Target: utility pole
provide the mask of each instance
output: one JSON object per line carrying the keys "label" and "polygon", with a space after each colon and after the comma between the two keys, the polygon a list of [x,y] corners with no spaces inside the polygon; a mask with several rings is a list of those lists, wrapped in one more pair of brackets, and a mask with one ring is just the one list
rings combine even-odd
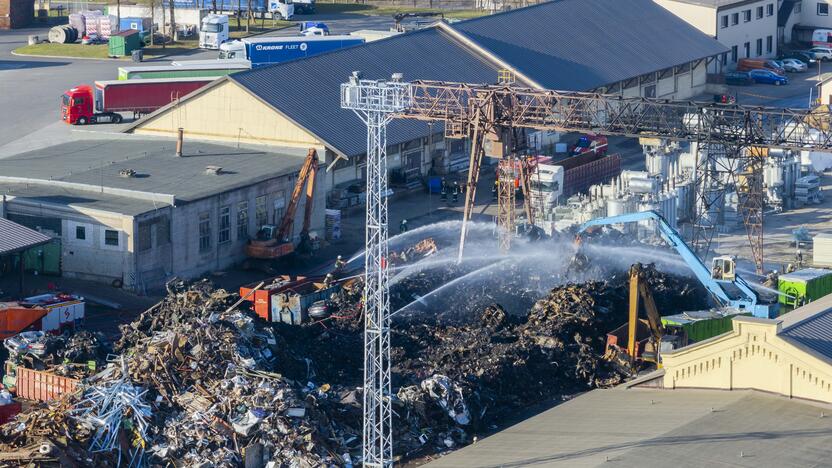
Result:
{"label": "utility pole", "polygon": [[388,253],[388,220],[387,197],[388,177],[386,159],[386,128],[395,113],[400,112],[409,106],[412,93],[409,83],[401,83],[401,74],[394,74],[391,81],[363,80],[359,72],[354,72],[348,82],[341,85],[341,107],[353,110],[367,126],[366,203],[364,322],[364,359],[362,463],[364,467],[385,468],[392,466],[392,423],[390,359],[390,321]]}

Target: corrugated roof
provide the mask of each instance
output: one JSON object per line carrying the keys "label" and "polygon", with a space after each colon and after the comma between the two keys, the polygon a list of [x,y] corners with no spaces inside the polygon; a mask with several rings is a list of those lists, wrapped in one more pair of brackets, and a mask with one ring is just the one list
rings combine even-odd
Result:
{"label": "corrugated roof", "polygon": [[[359,70],[368,79],[389,79],[393,72],[402,72],[406,80],[422,79],[482,83],[493,83],[497,81],[497,67],[459,44],[434,27],[316,56],[235,74],[227,78],[238,83],[298,124],[308,130],[345,155],[352,156],[366,152],[366,127],[352,111],[340,109],[340,84],[346,82],[352,71]],[[401,143],[427,134],[427,123],[397,119],[388,126],[388,144]]]}
{"label": "corrugated roof", "polygon": [[4,255],[13,253],[48,242],[51,238],[46,235],[8,220],[4,218],[0,218],[0,255]]}
{"label": "corrugated roof", "polygon": [[546,88],[565,90],[588,90],[663,69],[726,52],[727,48],[655,3],[651,0],[557,0],[497,15],[487,16],[451,25],[453,29],[461,33]]}
{"label": "corrugated roof", "polygon": [[[239,84],[324,141],[335,150],[351,157],[366,152],[365,126],[349,111],[340,109],[340,86],[353,70],[360,70],[367,79],[388,79],[393,72],[402,72],[405,80],[422,79],[479,83],[496,83],[498,67],[489,54],[513,66],[521,73],[547,88],[569,90],[587,90],[721,53],[727,49],[650,0],[559,0],[535,6],[448,25],[447,29],[457,31],[464,39],[458,40],[439,28],[430,28],[316,56],[234,74],[227,78]],[[388,128],[388,142],[393,145],[427,135],[427,123],[395,119]],[[486,56],[474,51],[473,46],[484,49]],[[474,46],[463,45],[464,41],[475,42]]]}
{"label": "corrugated roof", "polygon": [[828,295],[786,314],[782,317],[781,332],[777,335],[828,360],[832,361],[832,295]]}

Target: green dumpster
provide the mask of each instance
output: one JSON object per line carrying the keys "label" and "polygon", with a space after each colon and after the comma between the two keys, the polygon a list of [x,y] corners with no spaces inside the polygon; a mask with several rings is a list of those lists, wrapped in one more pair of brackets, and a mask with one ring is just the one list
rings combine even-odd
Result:
{"label": "green dumpster", "polygon": [[779,301],[784,304],[796,307],[818,299],[828,294],[832,293],[832,270],[816,268],[807,268],[779,276],[778,283],[778,290],[786,295],[779,295]]}
{"label": "green dumpster", "polygon": [[733,329],[732,321],[735,316],[746,315],[751,315],[742,311],[734,309],[710,309],[712,310],[690,311],[679,314],[661,317],[661,322],[666,329],[677,327],[682,329],[687,337],[689,342],[699,342],[727,332]]}
{"label": "green dumpster", "polygon": [[133,50],[140,49],[142,46],[141,36],[139,31],[130,29],[110,36],[108,44],[108,55],[112,57],[118,57],[131,55]]}

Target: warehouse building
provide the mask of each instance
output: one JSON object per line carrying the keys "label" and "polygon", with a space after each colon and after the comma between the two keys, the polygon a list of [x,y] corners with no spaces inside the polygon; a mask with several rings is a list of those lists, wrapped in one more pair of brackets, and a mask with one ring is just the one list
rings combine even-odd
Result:
{"label": "warehouse building", "polygon": [[[650,0],[560,0],[453,24],[440,23],[429,28],[309,58],[243,72],[222,79],[144,118],[127,131],[148,135],[173,135],[182,127],[187,137],[226,142],[243,142],[293,148],[316,147],[330,168],[326,181],[328,189],[345,187],[363,179],[366,128],[351,111],[340,109],[339,87],[355,69],[371,80],[389,78],[392,73],[403,73],[405,80],[422,79],[494,84],[500,69],[512,70],[520,86],[567,90],[589,90],[631,96],[686,99],[706,91],[706,67],[727,49]],[[422,122],[395,120],[388,128],[388,163],[394,183],[412,184],[428,173],[443,174],[467,167],[466,141],[444,139],[442,126]]]}
{"label": "warehouse building", "polygon": [[[266,152],[261,149],[239,148],[185,140],[181,157],[176,155],[176,140],[123,138],[118,140],[86,140],[20,154],[3,160],[3,171],[0,175],[0,191],[3,195],[3,211],[8,219],[60,240],[60,273],[66,276],[112,283],[139,292],[160,286],[173,275],[188,278],[228,267],[244,259],[244,245],[261,225],[280,221],[307,151]],[[312,230],[323,231],[324,193],[318,191],[314,200]],[[294,235],[298,237],[301,223],[296,223]]]}

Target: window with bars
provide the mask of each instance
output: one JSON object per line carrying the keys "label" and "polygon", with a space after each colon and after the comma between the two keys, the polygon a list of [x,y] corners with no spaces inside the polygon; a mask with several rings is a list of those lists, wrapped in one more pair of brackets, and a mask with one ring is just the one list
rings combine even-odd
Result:
{"label": "window with bars", "polygon": [[257,229],[268,223],[268,214],[266,206],[266,195],[255,198],[255,217]]}
{"label": "window with bars", "polygon": [[200,252],[205,252],[210,250],[211,246],[211,236],[210,213],[204,212],[199,214],[199,231],[199,248]]}
{"label": "window with bars", "polygon": [[242,201],[238,203],[237,220],[237,235],[238,239],[242,240],[247,239],[249,234],[248,223],[248,201]]}
{"label": "window with bars", "polygon": [[222,244],[230,242],[231,238],[230,233],[230,206],[224,206],[220,207],[218,221],[218,244]]}

